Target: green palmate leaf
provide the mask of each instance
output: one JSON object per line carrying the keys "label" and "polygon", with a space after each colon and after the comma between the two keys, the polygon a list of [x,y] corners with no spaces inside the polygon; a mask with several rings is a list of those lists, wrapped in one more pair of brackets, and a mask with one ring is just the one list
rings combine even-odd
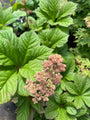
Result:
{"label": "green palmate leaf", "polygon": [[28,21],[29,27],[35,31],[37,31],[37,32],[43,29],[43,26],[45,22],[46,24],[46,20],[42,19],[35,20],[33,17],[28,17]]}
{"label": "green palmate leaf", "polygon": [[[60,0],[51,0],[47,1],[49,0],[42,1],[44,0],[40,0],[40,7],[43,12],[44,12],[54,21],[57,16],[58,11],[60,6]],[[48,6],[49,6],[49,7],[48,8]]]}
{"label": "green palmate leaf", "polygon": [[41,46],[37,46],[39,47],[34,47],[30,52],[30,59],[29,60],[37,59],[40,60],[44,60],[48,58],[51,53],[52,53],[53,49],[47,48],[49,47]]}
{"label": "green palmate leaf", "polygon": [[0,36],[0,65],[6,66],[17,65],[19,64],[18,56],[18,52],[14,45],[9,42],[9,40]]}
{"label": "green palmate leaf", "polygon": [[77,114],[77,110],[73,107],[67,107],[66,109],[68,114],[72,115],[76,115]]}
{"label": "green palmate leaf", "polygon": [[[90,88],[86,94],[85,92],[83,97],[82,97],[87,106],[89,106],[90,108]],[[90,83],[89,82],[89,84],[90,84]]]}
{"label": "green palmate leaf", "polygon": [[65,109],[66,108],[59,108],[58,111],[58,115],[55,120],[78,120],[73,116],[68,115]]}
{"label": "green palmate leaf", "polygon": [[66,18],[62,18],[56,22],[54,22],[51,20],[50,20],[47,22],[51,25],[59,25],[65,27],[67,27],[71,25],[72,23],[73,25],[73,19],[70,17],[64,17]]}
{"label": "green palmate leaf", "polygon": [[79,117],[85,115],[87,113],[87,109],[86,106],[81,107],[83,108],[77,110],[77,112],[78,112],[76,116]]}
{"label": "green palmate leaf", "polygon": [[[24,64],[28,62],[28,60],[33,59],[29,56],[31,56],[31,51],[32,51],[34,47],[36,47],[40,45],[40,41],[37,35],[34,31],[29,31],[31,32],[26,32],[20,36],[19,41],[19,50],[22,56],[22,61],[23,59],[22,63],[23,62],[22,64]],[[34,50],[34,52],[35,52],[35,51]]]}
{"label": "green palmate leaf", "polygon": [[[73,24],[73,21],[71,17],[68,17],[72,14],[73,14],[76,8],[76,4],[71,2],[64,3],[63,1],[59,0],[48,0],[50,1],[46,0],[44,1],[42,0],[40,2],[40,7],[35,10],[35,12],[40,19],[44,19],[48,21],[47,22],[51,25],[58,25],[62,26],[67,27],[72,24]],[[67,7],[64,7],[65,6]]]}
{"label": "green palmate leaf", "polygon": [[70,17],[67,17],[60,19],[60,21],[57,21],[57,24],[61,26],[67,27],[71,25],[72,23],[73,25],[73,19]]}
{"label": "green palmate leaf", "polygon": [[17,110],[17,120],[28,120],[30,109],[29,102],[28,98],[25,98],[23,103],[22,104]]}
{"label": "green palmate leaf", "polygon": [[[50,98],[49,102],[47,102],[47,106],[45,110],[45,115],[47,119],[54,119],[55,117],[55,120],[67,120],[65,119],[70,120],[77,120],[75,117],[77,111],[75,111],[74,107],[72,107],[72,105],[69,106],[69,104],[66,100],[66,96],[67,95],[63,94],[59,96],[60,100],[59,98],[58,101],[57,100],[57,95],[54,96],[54,98]],[[74,108],[73,109],[73,113],[72,114],[70,109],[69,110],[65,109],[69,107],[70,108]],[[71,114],[68,114],[68,112],[71,113]],[[59,102],[57,103],[55,102]]]}
{"label": "green palmate leaf", "polygon": [[67,88],[70,93],[74,95],[78,95],[78,89],[77,91],[76,86],[73,86],[73,83],[72,84],[71,82],[66,84],[69,85],[68,88]]}
{"label": "green palmate leaf", "polygon": [[20,48],[19,46],[19,50],[22,56],[22,63],[23,65],[29,61],[34,59],[38,59],[42,60],[47,59],[47,57],[51,54],[52,50],[52,49],[42,46],[40,46],[40,41],[38,37],[34,31],[30,31],[32,32],[27,32],[21,35],[19,43]]}
{"label": "green palmate leaf", "polygon": [[68,33],[66,33],[62,31],[58,28],[57,29],[53,28],[54,29],[50,29],[44,30],[42,31],[39,36],[40,36],[41,42],[42,44],[51,48],[62,47],[67,41],[68,37]]}
{"label": "green palmate leaf", "polygon": [[1,37],[2,37],[7,40],[9,41],[7,42],[11,42],[9,43],[16,47],[18,46],[18,41],[19,41],[15,34],[14,34],[12,29],[8,29],[10,30],[4,30],[0,31],[0,35],[0,39],[3,39]]}
{"label": "green palmate leaf", "polygon": [[14,72],[16,71],[0,71],[0,104],[2,104],[8,102],[15,93],[17,89],[17,73]]}
{"label": "green palmate leaf", "polygon": [[3,23],[2,17],[3,15],[2,6],[0,2],[0,27],[2,25],[3,26],[2,22]]}
{"label": "green palmate leaf", "polygon": [[19,69],[20,74],[24,77],[30,79],[34,80],[34,76],[37,72],[42,70],[42,63],[41,65],[42,61],[38,60],[33,60],[31,61],[27,64],[23,66],[23,67]]}
{"label": "green palmate leaf", "polygon": [[61,97],[60,97],[62,93],[63,92],[61,88],[59,86],[59,89],[55,91],[54,97],[56,102],[59,104],[61,101]]}
{"label": "green palmate leaf", "polygon": [[70,2],[65,3],[63,6],[62,6],[58,15],[58,20],[60,20],[62,18],[73,14],[76,8],[76,3]]}
{"label": "green palmate leaf", "polygon": [[40,105],[40,103],[33,104],[35,103],[31,102],[32,107],[37,111],[40,111],[41,110]]}
{"label": "green palmate leaf", "polygon": [[12,8],[13,10],[14,11],[20,9],[24,7],[22,4],[23,3],[18,2],[20,3],[15,3]]}
{"label": "green palmate leaf", "polygon": [[74,74],[73,74],[75,67],[75,63],[73,54],[72,54],[68,52],[67,51],[65,55],[64,56],[66,61],[65,65],[66,63],[66,70],[63,75],[65,79],[70,80],[68,81],[73,80]]}
{"label": "green palmate leaf", "polygon": [[76,107],[77,108],[81,108],[84,104],[82,99],[80,98],[82,97],[77,97],[77,95],[74,99],[74,103]]}
{"label": "green palmate leaf", "polygon": [[90,79],[88,78],[82,77],[82,76],[77,74],[77,76],[75,73],[74,82],[75,83],[67,83],[66,89],[68,90],[69,94],[73,99],[71,100],[74,100],[74,105],[75,103],[76,108],[81,108],[84,104],[84,103],[88,106],[90,107],[90,101],[89,103],[90,99],[90,84],[89,83]]}
{"label": "green palmate leaf", "polygon": [[47,104],[48,107],[47,107],[45,111],[45,115],[47,119],[54,119],[58,114],[58,105],[54,102],[56,101],[50,100]]}
{"label": "green palmate leaf", "polygon": [[50,18],[48,15],[39,8],[38,7],[35,11],[36,15],[41,19],[49,20]]}
{"label": "green palmate leaf", "polygon": [[18,87],[17,91],[19,95],[23,96],[27,96],[31,95],[29,92],[28,93],[24,87],[26,84],[26,79],[24,79],[19,73],[18,75]]}
{"label": "green palmate leaf", "polygon": [[8,11],[8,13],[6,8],[6,11],[2,11],[5,13],[2,13],[6,16],[3,16],[4,25],[6,25],[7,23],[7,25],[14,22],[19,19],[20,16],[25,16],[26,14],[26,13],[19,10],[12,13],[12,11]]}
{"label": "green palmate leaf", "polygon": [[9,24],[14,22],[18,19],[19,19],[20,16],[25,16],[27,14],[24,12],[19,10],[14,12],[12,12],[12,7],[10,7],[4,10],[2,9],[2,5],[0,3],[0,23],[2,26],[2,27]]}

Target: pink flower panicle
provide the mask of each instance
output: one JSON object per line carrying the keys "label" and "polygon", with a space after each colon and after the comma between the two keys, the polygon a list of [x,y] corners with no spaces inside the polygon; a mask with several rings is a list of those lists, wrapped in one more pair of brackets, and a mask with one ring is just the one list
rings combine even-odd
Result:
{"label": "pink flower panicle", "polygon": [[38,102],[39,101],[44,100],[42,101],[47,101],[49,100],[48,97],[54,94],[55,86],[56,84],[60,84],[61,83],[61,79],[63,76],[59,73],[61,72],[65,72],[66,65],[61,62],[63,62],[63,58],[60,55],[56,54],[54,55],[50,55],[49,60],[45,60],[42,64],[43,66],[43,70],[38,72],[34,77],[36,80],[37,81],[28,80],[27,78],[26,82],[26,86],[24,88],[28,91],[33,95],[33,99],[32,99],[34,103],[34,104]]}

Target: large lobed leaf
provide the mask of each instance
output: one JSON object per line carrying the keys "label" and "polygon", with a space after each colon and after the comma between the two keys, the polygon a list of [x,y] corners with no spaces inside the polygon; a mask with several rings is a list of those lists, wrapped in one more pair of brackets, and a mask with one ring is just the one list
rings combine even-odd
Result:
{"label": "large lobed leaf", "polygon": [[39,18],[47,20],[47,22],[51,25],[58,25],[62,26],[67,27],[72,24],[73,24],[73,21],[71,17],[69,16],[73,14],[76,8],[76,4],[72,2],[66,2],[64,3],[63,1],[59,0],[44,0],[46,1],[40,0],[40,5],[39,3],[40,7],[35,10],[36,13]]}
{"label": "large lobed leaf", "polygon": [[20,53],[22,56],[22,62],[21,60],[22,65],[26,64],[27,63],[31,60],[38,59],[43,60],[49,56],[52,51],[53,50],[44,46],[40,46],[40,40],[37,35],[34,31],[29,31],[31,32],[27,32],[21,35],[19,41],[19,49]]}
{"label": "large lobed leaf", "polygon": [[16,72],[12,70],[13,71],[6,70],[8,71],[0,71],[0,104],[2,104],[8,102],[15,93],[17,89],[17,73]]}
{"label": "large lobed leaf", "polygon": [[[66,97],[65,96],[67,95],[62,94],[64,95],[59,95],[58,93],[58,97],[56,94],[54,97],[55,98],[50,98],[49,102],[47,102],[47,106],[45,110],[45,115],[47,119],[63,120],[67,120],[65,119],[70,120],[77,120],[75,116],[77,112],[75,108],[71,105],[68,107],[68,102],[66,101]],[[57,102],[57,98],[59,98],[58,100],[58,104]],[[68,109],[69,110],[66,109],[67,107]],[[71,110],[72,108],[72,112]]]}
{"label": "large lobed leaf", "polygon": [[90,79],[85,77],[81,77],[83,76],[77,74],[77,76],[75,73],[74,82],[75,83],[68,83],[66,86],[67,91],[68,89],[69,95],[70,97],[67,98],[70,98],[71,97],[71,100],[74,100],[74,103],[77,108],[81,108],[85,103],[89,108],[90,106],[90,101],[89,103],[90,99]]}
{"label": "large lobed leaf", "polygon": [[[23,34],[18,38],[15,35],[12,30],[8,31],[9,30],[2,31],[4,30],[0,31],[0,71],[0,104],[7,102],[8,102],[15,93],[17,91],[18,94],[22,96],[27,96],[31,95],[24,89],[25,83],[27,78],[30,79],[34,80],[34,76],[37,72],[42,70],[42,63],[44,59],[47,59],[52,52],[53,50],[50,48],[44,46],[40,46],[40,41],[37,35],[34,31],[26,32]],[[17,71],[18,72],[18,76],[16,73],[13,72]],[[11,71],[6,71],[9,69]],[[25,120],[27,118],[23,119]],[[18,83],[18,85],[16,84]],[[17,81],[18,79],[18,82]],[[18,118],[19,120],[19,117]]]}

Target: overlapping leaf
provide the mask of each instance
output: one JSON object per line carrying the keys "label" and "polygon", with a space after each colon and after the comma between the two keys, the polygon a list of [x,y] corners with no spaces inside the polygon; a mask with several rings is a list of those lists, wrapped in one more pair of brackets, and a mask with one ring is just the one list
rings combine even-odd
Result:
{"label": "overlapping leaf", "polygon": [[77,108],[81,108],[84,104],[85,102],[86,105],[90,107],[90,101],[89,103],[90,99],[90,84],[89,83],[90,79],[89,78],[81,77],[83,76],[76,74],[78,75],[75,75],[74,79],[74,83],[68,83],[66,87],[66,89],[67,89],[69,93],[68,100],[70,101],[74,100],[74,103]]}
{"label": "overlapping leaf", "polygon": [[39,36],[40,36],[41,40],[41,42],[42,44],[51,48],[62,47],[67,41],[68,37],[68,33],[66,33],[62,31],[58,28],[57,29],[53,28],[54,29],[47,29],[42,31]]}
{"label": "overlapping leaf", "polygon": [[14,22],[18,19],[19,19],[20,16],[25,16],[27,14],[24,12],[19,10],[14,12],[12,12],[12,7],[6,8],[8,9],[3,10],[1,3],[0,5],[0,26],[2,26],[2,27],[9,24]]}
{"label": "overlapping leaf", "polygon": [[8,102],[15,93],[17,89],[17,73],[14,72],[16,71],[12,71],[6,70],[8,71],[0,71],[0,104],[2,104]]}
{"label": "overlapping leaf", "polygon": [[76,8],[76,4],[72,2],[67,2],[63,3],[63,1],[59,0],[48,0],[50,1],[46,0],[44,1],[42,0],[40,2],[40,7],[35,10],[36,13],[39,18],[46,19],[49,24],[54,25],[58,25],[62,26],[67,27],[72,24],[73,24],[73,21],[71,17],[68,17],[73,14]]}
{"label": "overlapping leaf", "polygon": [[0,65],[6,66],[17,65],[19,64],[18,56],[18,52],[16,48],[15,49],[14,45],[12,45],[8,39],[1,37],[0,38]]}
{"label": "overlapping leaf", "polygon": [[[19,41],[19,50],[22,56],[22,61],[23,59],[22,64],[23,64],[27,63],[29,59],[31,59],[33,58],[30,58],[31,52],[32,51],[34,47],[36,47],[40,45],[40,43],[39,39],[37,35],[34,31],[29,31],[31,32],[26,32],[20,36]],[[34,54],[33,53],[33,55],[34,55]]]}
{"label": "overlapping leaf", "polygon": [[18,41],[19,41],[17,37],[13,32],[14,31],[10,29],[8,30],[4,30],[0,31],[0,39],[2,39],[2,37],[7,40],[9,40],[7,41],[11,43],[9,44],[11,44],[17,48],[18,46]]}
{"label": "overlapping leaf", "polygon": [[[52,97],[49,101],[48,103],[47,101],[47,108],[45,110],[45,115],[47,119],[63,120],[67,120],[65,119],[70,120],[77,120],[75,116],[77,111],[76,110],[72,105],[68,107],[71,107],[73,110],[73,114],[72,116],[72,112],[69,111],[69,115],[67,109],[66,109],[68,106],[68,101],[67,103],[66,98],[64,94],[62,95],[57,94],[58,95],[55,95],[53,99]],[[57,100],[58,98],[58,103],[56,102]]]}
{"label": "overlapping leaf", "polygon": [[17,90],[18,94],[22,96],[29,96],[30,95],[29,91],[28,93],[24,87],[26,84],[26,79],[24,78],[19,74],[18,75],[18,80],[17,78],[18,82],[18,84],[17,88],[18,86]]}
{"label": "overlapping leaf", "polygon": [[31,61],[27,64],[26,64],[21,68],[19,70],[20,73],[23,77],[34,80],[34,76],[37,72],[42,70],[42,63],[41,65],[42,61],[38,60],[33,60]]}
{"label": "overlapping leaf", "polygon": [[43,60],[49,56],[52,51],[52,49],[50,49],[44,46],[40,46],[40,40],[37,35],[34,31],[30,31],[32,32],[27,32],[20,36],[19,45],[19,47],[20,45],[19,50],[22,56],[22,61],[23,59],[22,63],[23,65],[29,61],[31,60],[38,59]]}

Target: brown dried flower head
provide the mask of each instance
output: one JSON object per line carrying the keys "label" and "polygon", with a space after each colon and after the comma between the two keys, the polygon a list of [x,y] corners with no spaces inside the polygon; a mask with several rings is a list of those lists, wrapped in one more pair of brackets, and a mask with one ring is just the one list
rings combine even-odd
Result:
{"label": "brown dried flower head", "polygon": [[49,96],[53,95],[54,94],[55,86],[56,84],[60,84],[61,83],[61,79],[63,76],[59,73],[61,72],[65,72],[66,65],[61,62],[63,62],[63,58],[60,55],[56,54],[55,55],[51,55],[49,56],[49,60],[45,60],[42,64],[43,66],[43,70],[38,72],[34,77],[35,77],[36,81],[30,80],[27,79],[26,82],[26,86],[24,88],[28,91],[33,95],[33,99],[32,99],[34,103],[38,103],[37,102],[42,100],[44,101],[48,101],[49,100]]}

